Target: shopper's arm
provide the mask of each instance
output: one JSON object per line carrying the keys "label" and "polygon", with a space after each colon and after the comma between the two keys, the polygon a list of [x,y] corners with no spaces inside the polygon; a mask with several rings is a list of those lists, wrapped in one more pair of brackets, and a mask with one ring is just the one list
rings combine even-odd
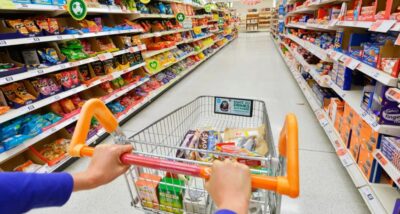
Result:
{"label": "shopper's arm", "polygon": [[251,183],[250,172],[249,168],[245,165],[235,162],[226,159],[224,162],[218,161],[213,162],[212,171],[210,178],[206,184],[206,188],[209,193],[219,209],[216,213],[221,214],[229,214],[233,213],[242,214],[248,213],[248,209],[251,192]]}
{"label": "shopper's arm", "polygon": [[130,167],[121,163],[119,158],[121,154],[132,151],[132,145],[126,145],[122,146],[116,145],[101,145],[96,147],[93,157],[87,169],[83,172],[72,175],[65,173],[42,174],[30,173],[0,173],[0,213],[22,213],[34,208],[54,206],[61,206],[67,202],[73,190],[74,191],[85,190],[94,188],[110,182],[123,173]]}
{"label": "shopper's arm", "polygon": [[28,211],[33,208],[53,206],[62,206],[70,197],[73,187],[73,179],[71,175],[67,173],[39,174],[31,173],[1,172],[0,175],[0,213],[23,213]]}

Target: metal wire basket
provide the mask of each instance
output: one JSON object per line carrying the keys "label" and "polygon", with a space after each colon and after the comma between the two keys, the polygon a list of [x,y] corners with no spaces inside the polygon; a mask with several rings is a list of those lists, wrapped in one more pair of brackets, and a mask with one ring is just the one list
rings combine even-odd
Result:
{"label": "metal wire basket", "polygon": [[[106,124],[110,133],[114,133],[116,143],[133,144],[135,148],[134,154],[126,155],[120,159],[125,163],[134,164],[125,175],[132,201],[133,207],[149,212],[190,213],[213,213],[216,208],[204,187],[204,180],[198,177],[208,178],[209,174],[207,170],[212,164],[211,160],[218,158],[232,158],[244,163],[256,163],[257,167],[252,167],[252,185],[260,189],[253,188],[249,213],[279,213],[281,198],[279,193],[294,196],[298,193],[298,162],[290,164],[293,175],[297,173],[297,181],[290,178],[283,177],[286,162],[284,157],[279,157],[275,147],[264,101],[244,99],[207,96],[202,96],[189,103],[175,110],[137,133],[127,140],[118,128],[113,128],[113,124]],[[248,155],[241,153],[234,153],[204,148],[198,145],[185,146],[184,142],[188,136],[195,137],[200,135],[188,135],[189,132],[194,133],[198,130],[203,134],[212,133],[204,130],[212,130],[221,135],[227,134],[227,128],[234,129],[242,128],[251,130],[262,129],[262,137],[265,141],[267,150],[263,156],[257,155]],[[297,159],[297,122],[295,128],[295,138],[287,137],[293,128],[281,133],[280,144],[286,148],[289,143],[295,139],[296,146],[282,152],[291,157],[294,150]],[[101,121],[107,121],[108,116],[103,114],[96,115],[96,111],[92,112],[88,110]],[[280,188],[280,178],[290,184],[284,188]],[[79,136],[75,138],[75,132],[71,144],[71,148],[77,144]],[[87,149],[89,154],[93,150],[84,146],[83,150]],[[79,155],[85,155],[85,151],[79,150]],[[285,130],[292,126],[285,123]],[[77,126],[84,125],[79,120]],[[256,177],[262,180],[256,181]]]}

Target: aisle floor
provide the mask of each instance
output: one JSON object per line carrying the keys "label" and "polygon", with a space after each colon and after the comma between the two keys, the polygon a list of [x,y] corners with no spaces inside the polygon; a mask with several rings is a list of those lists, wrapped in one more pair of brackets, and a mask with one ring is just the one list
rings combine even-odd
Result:
{"label": "aisle floor", "polygon": [[[300,172],[301,184],[300,197],[296,199],[283,198],[281,213],[370,213],[347,173],[341,164],[323,130],[320,126],[302,93],[275,48],[270,36],[265,33],[254,33],[250,34],[242,33],[238,38],[215,55],[197,69],[124,125],[123,129],[130,133],[136,132],[169,112],[201,95],[212,95],[256,98],[265,101],[267,108],[275,141],[278,137],[286,113],[293,112],[297,115],[299,123],[300,155]],[[74,193],[71,197],[69,202],[61,208],[52,208],[36,210],[30,213],[55,213],[59,214],[74,213],[96,214],[101,213],[141,213],[130,206],[130,198],[124,178],[121,177],[108,185],[89,191]],[[75,172],[83,170],[88,164],[88,159],[80,159],[65,170],[69,172]]]}

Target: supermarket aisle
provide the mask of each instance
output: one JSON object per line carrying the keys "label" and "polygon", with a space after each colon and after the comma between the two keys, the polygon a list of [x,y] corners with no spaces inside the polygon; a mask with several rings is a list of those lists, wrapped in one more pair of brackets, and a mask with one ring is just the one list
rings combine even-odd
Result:
{"label": "supermarket aisle", "polygon": [[[293,112],[298,116],[300,139],[301,193],[298,199],[283,198],[282,213],[369,213],[367,209],[349,177],[336,156],[333,149],[293,78],[276,50],[270,37],[265,33],[248,34],[242,33],[239,38],[230,44],[198,68],[194,72],[163,95],[134,118],[122,127],[132,133],[146,126],[167,113],[201,95],[209,95],[232,96],[250,98],[257,98],[265,101],[270,119],[274,138],[278,140],[278,134],[287,112]],[[123,176],[109,185],[87,192],[81,192],[73,194],[69,202],[62,208],[38,210],[31,213],[88,213],[140,213],[130,207],[130,198]],[[87,160],[80,160],[66,170],[70,172],[78,171],[85,168],[88,162]]]}

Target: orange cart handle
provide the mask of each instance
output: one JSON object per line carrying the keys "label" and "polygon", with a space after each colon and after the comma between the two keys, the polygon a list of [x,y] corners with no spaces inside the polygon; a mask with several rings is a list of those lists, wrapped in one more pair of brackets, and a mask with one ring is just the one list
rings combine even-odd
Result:
{"label": "orange cart handle", "polygon": [[[89,130],[92,118],[94,116],[108,133],[114,132],[118,127],[118,122],[112,113],[107,107],[104,102],[99,99],[90,99],[84,104],[80,112],[80,116],[79,118],[69,146],[69,152],[70,156],[77,157],[87,156],[86,152],[93,153],[93,150],[88,148],[85,143]],[[84,151],[85,155],[81,153]]]}
{"label": "orange cart handle", "polygon": [[[286,116],[284,127],[280,133],[279,144],[280,155],[286,157],[287,161],[287,171],[286,176],[280,176],[276,177],[261,175],[251,175],[252,188],[259,188],[274,191],[280,194],[287,195],[291,197],[297,197],[299,194],[299,174],[298,151],[298,133],[297,120],[294,114],[290,114]],[[89,127],[91,118],[94,115],[99,121],[102,126],[110,133],[114,131],[118,128],[118,123],[109,110],[102,101],[97,99],[89,101],[83,106],[79,120],[72,139],[69,151],[71,155],[78,157],[87,156],[92,156],[95,149],[84,144]],[[133,165],[171,172],[178,174],[183,174],[208,179],[211,173],[210,168],[201,166],[178,162],[128,153],[124,153],[120,158],[122,163],[129,165]]]}

